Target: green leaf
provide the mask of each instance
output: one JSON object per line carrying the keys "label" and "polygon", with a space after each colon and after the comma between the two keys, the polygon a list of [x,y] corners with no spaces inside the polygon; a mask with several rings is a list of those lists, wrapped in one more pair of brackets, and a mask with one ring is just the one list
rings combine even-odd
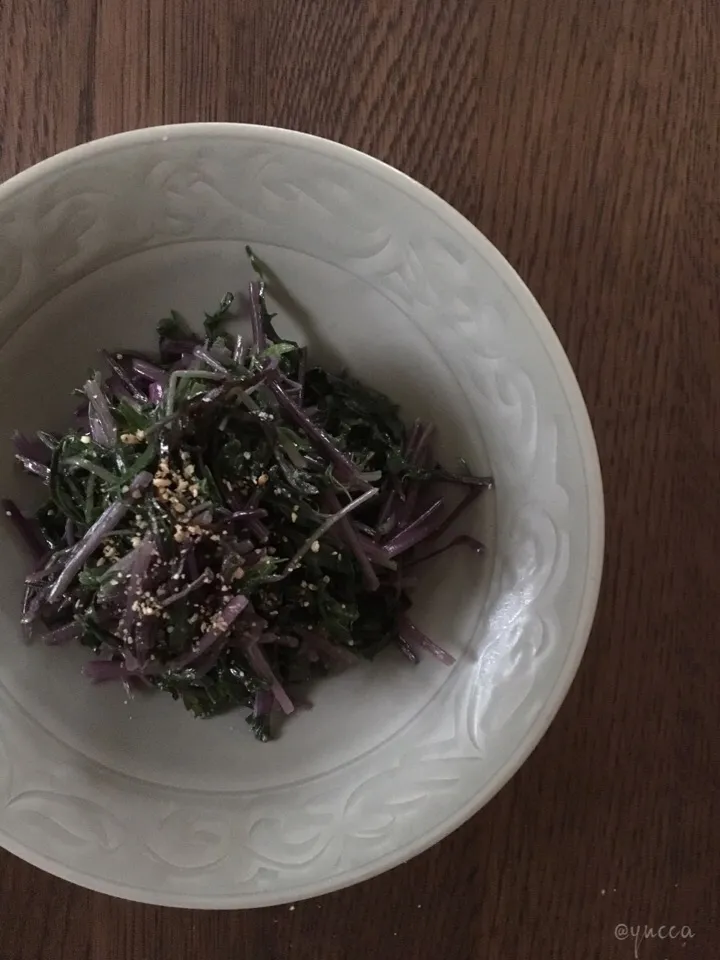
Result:
{"label": "green leaf", "polygon": [[211,342],[217,337],[222,327],[229,317],[230,309],[234,301],[234,295],[228,291],[222,299],[216,311],[211,314],[205,314],[204,326],[206,337]]}
{"label": "green leaf", "polygon": [[280,358],[299,349],[298,344],[290,341],[279,340],[278,342],[270,344],[260,355],[261,357],[272,358]]}

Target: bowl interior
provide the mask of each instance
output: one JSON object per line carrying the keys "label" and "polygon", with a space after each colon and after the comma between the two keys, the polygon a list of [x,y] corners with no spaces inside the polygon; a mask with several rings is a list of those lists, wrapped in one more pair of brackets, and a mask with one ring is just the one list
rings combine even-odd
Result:
{"label": "bowl interior", "polygon": [[[12,697],[48,730],[87,757],[133,777],[169,785],[224,790],[253,789],[292,782],[337,767],[389,737],[412,718],[447,679],[447,670],[427,659],[417,671],[393,651],[316,687],[312,694],[315,709],[301,712],[284,726],[281,738],[270,746],[258,744],[247,731],[242,710],[201,723],[164,695],[142,694],[129,699],[119,684],[90,685],[79,673],[87,652],[76,648],[49,649],[41,643],[23,644],[17,622],[28,559],[21,544],[6,528],[0,565],[0,613],[4,638],[0,650],[0,678]],[[12,430],[62,430],[70,424],[76,402],[70,393],[99,362],[100,347],[154,349],[156,320],[175,308],[199,327],[204,309],[211,310],[226,290],[244,291],[251,276],[242,236],[236,241],[201,241],[167,246],[132,254],[92,272],[46,302],[6,342],[0,352],[0,436],[8,438]],[[295,251],[268,246],[258,250],[283,280],[269,300],[279,314],[278,329],[310,345],[312,358],[338,369],[344,367],[400,402],[409,417],[421,416],[437,424],[440,455],[449,464],[463,454],[479,472],[489,469],[481,438],[469,425],[450,368],[401,312],[351,273]],[[482,605],[488,560],[453,553],[426,571],[417,590],[419,619],[438,641],[457,654],[469,643]],[[14,466],[7,440],[5,456],[0,459],[0,488],[28,508],[43,489],[39,481],[27,478]],[[492,541],[491,497],[463,520],[463,528]]]}
{"label": "bowl interior", "polygon": [[245,126],[202,124],[140,131],[91,144],[48,161],[0,188],[0,439],[8,438],[0,464],[0,491],[29,508],[39,492],[11,463],[11,429],[64,429],[74,408],[70,392],[96,364],[97,348],[153,347],[155,321],[173,307],[197,323],[227,290],[241,291],[251,276],[243,245],[250,243],[283,281],[269,287],[284,330],[307,342],[316,360],[349,370],[399,402],[408,418],[423,417],[436,423],[442,460],[464,456],[476,472],[493,474],[497,487],[461,525],[489,545],[486,558],[451,551],[426,571],[415,596],[419,624],[458,658],[451,670],[426,657],[416,670],[392,652],[315,687],[312,708],[290,719],[277,743],[255,743],[240,713],[198,722],[163,694],[127,699],[120,688],[90,685],[79,675],[84,652],[22,643],[17,624],[28,556],[0,517],[0,843],[47,869],[112,894],[172,905],[218,907],[259,905],[313,895],[365,878],[412,856],[457,826],[495,793],[531,751],[562,701],[584,649],[598,593],[603,547],[602,491],[592,430],[569,364],[536,302],[503,258],[474,228],[437,198],[399,173],[354,151],[300,134]]}

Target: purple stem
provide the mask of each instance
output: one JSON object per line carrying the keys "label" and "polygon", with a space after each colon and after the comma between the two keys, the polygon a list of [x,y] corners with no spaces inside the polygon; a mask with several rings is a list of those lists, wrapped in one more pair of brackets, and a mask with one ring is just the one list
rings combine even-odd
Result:
{"label": "purple stem", "polygon": [[203,572],[183,588],[178,590],[159,602],[160,607],[168,607],[177,601],[185,598],[192,592],[202,586],[211,582],[213,575],[212,571],[206,568]]}
{"label": "purple stem", "polygon": [[127,647],[132,637],[133,628],[140,617],[140,606],[143,587],[151,561],[156,552],[152,540],[148,538],[142,541],[134,552],[133,560],[130,568],[125,609],[118,626],[118,633],[123,643]]}
{"label": "purple stem", "polygon": [[396,642],[398,647],[402,653],[408,660],[414,664],[419,664],[419,658],[408,642],[401,637],[398,637]]}
{"label": "purple stem", "polygon": [[221,638],[226,639],[229,627],[245,609],[249,602],[246,596],[239,594],[231,598],[219,614],[214,615],[212,627],[184,654],[177,658],[168,665],[168,669],[173,670],[182,669],[196,660]]}
{"label": "purple stem", "polygon": [[390,570],[396,570],[397,566],[395,562],[389,558],[384,547],[380,546],[369,538],[360,533],[357,533],[358,540],[363,550],[371,562]]}
{"label": "purple stem", "polygon": [[462,534],[456,537],[447,544],[434,550],[427,554],[412,559],[406,563],[404,569],[409,569],[417,564],[434,558],[457,546],[466,545],[479,555],[485,553],[485,545],[473,536]]}
{"label": "purple stem", "polygon": [[131,361],[132,368],[138,375],[148,380],[159,384],[166,388],[169,378],[167,373],[164,369],[142,357],[134,356]]}
{"label": "purple stem", "polygon": [[158,382],[151,382],[148,389],[148,397],[150,402],[155,405],[159,404],[162,400],[164,393],[164,387]]}
{"label": "purple stem", "polygon": [[140,402],[147,402],[147,396],[141,391],[133,380],[131,376],[120,362],[107,351],[101,351],[106,362],[113,372],[114,380],[111,378],[116,393],[118,392],[117,387],[120,383],[124,388],[125,392],[133,399]]}
{"label": "purple stem", "polygon": [[[337,522],[337,529],[356,557],[360,565],[366,588],[371,591],[377,590],[379,586],[379,580],[358,535],[348,517],[343,515]],[[328,490],[325,496],[330,509],[335,513],[342,509],[341,505],[334,491]]]}
{"label": "purple stem", "polygon": [[444,498],[439,498],[428,509],[403,529],[384,546],[387,557],[392,558],[406,551],[427,537],[436,530],[440,523],[439,513],[444,504]]}
{"label": "purple stem", "polygon": [[31,460],[46,467],[49,465],[51,457],[51,451],[42,441],[36,438],[29,438],[17,430],[12,434],[12,440],[18,459]]}
{"label": "purple stem", "polygon": [[346,483],[352,480],[356,480],[366,487],[365,483],[360,480],[357,469],[347,456],[340,450],[332,439],[322,428],[311,422],[304,412],[285,392],[276,380],[269,380],[268,384],[278,401],[289,417],[309,438],[338,468],[338,479]]}
{"label": "purple stem", "polygon": [[[72,581],[89,557],[99,545],[106,535],[116,528],[129,509],[129,503],[125,500],[118,500],[109,506],[100,517],[88,530],[80,541],[70,550],[65,568],[52,586],[47,599],[50,604],[56,602]],[[153,477],[150,473],[142,472],[136,477],[130,487],[129,494],[148,485]]]}
{"label": "purple stem", "polygon": [[261,300],[263,293],[263,285],[257,281],[251,281],[249,285],[249,293],[250,309],[252,333],[255,353],[261,353],[266,347],[267,343],[262,316],[262,304]]}
{"label": "purple stem", "polygon": [[16,453],[15,458],[27,472],[40,478],[47,484],[50,478],[50,468],[35,460]]}
{"label": "purple stem", "polygon": [[117,427],[98,379],[94,378],[87,381],[84,387],[90,406],[90,422],[93,439],[98,443],[104,446],[111,446],[117,441]]}
{"label": "purple stem", "polygon": [[399,623],[399,635],[401,640],[403,640],[412,647],[421,646],[428,650],[435,657],[447,666],[452,666],[456,661],[450,654],[441,647],[435,643],[425,634],[421,631],[407,618],[403,616]]}
{"label": "purple stem", "polygon": [[260,678],[270,683],[270,689],[275,699],[285,714],[289,716],[294,710],[294,704],[282,686],[264,655],[257,641],[247,643],[244,649],[249,662]]}
{"label": "purple stem", "polygon": [[437,527],[428,535],[428,541],[432,541],[436,540],[446,532],[452,525],[479,496],[485,488],[477,486],[468,486],[465,490],[462,499]]}

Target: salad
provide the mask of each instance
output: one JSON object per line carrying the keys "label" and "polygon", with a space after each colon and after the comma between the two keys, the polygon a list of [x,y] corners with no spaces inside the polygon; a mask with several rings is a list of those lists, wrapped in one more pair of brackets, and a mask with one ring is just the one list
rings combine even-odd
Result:
{"label": "salad", "polygon": [[74,425],[63,437],[40,431],[33,439],[15,434],[16,457],[25,469],[47,486],[47,502],[30,518],[8,500],[2,506],[36,556],[37,566],[27,578],[21,623],[29,634],[40,629],[49,645],[78,641],[95,653],[83,669],[90,679],[165,690],[198,717],[209,717],[239,706],[249,709],[248,724],[261,741],[271,738],[275,713],[290,714],[301,702],[298,685],[394,645],[413,663],[423,648],[449,666],[454,659],[412,623],[410,594],[420,563],[459,544],[481,553],[483,545],[469,536],[443,537],[454,522],[492,482],[472,475],[463,463],[456,474],[440,468],[432,452],[432,425],[417,421],[407,430],[390,399],[349,376],[309,365],[305,347],[277,335],[265,302],[262,264],[248,251],[259,278],[249,285],[250,339],[228,333],[235,298],[227,293],[214,313],[206,315],[202,339],[174,312],[160,323],[157,359],[131,352],[103,354],[109,374],[94,373],[78,392],[82,399]]}

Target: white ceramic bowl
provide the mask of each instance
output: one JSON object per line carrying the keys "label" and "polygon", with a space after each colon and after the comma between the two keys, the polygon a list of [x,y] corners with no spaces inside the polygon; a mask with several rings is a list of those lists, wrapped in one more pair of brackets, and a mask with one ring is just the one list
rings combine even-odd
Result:
{"label": "white ceramic bowl", "polygon": [[[458,551],[430,571],[417,600],[420,621],[459,659],[451,671],[428,659],[416,670],[389,655],[318,687],[314,710],[293,718],[277,742],[263,746],[249,737],[242,714],[197,722],[166,696],[145,696],[127,704],[122,689],[90,685],[80,675],[83,651],[23,645],[17,625],[27,555],[4,525],[0,563],[0,841],[7,849],[62,877],[111,894],[159,904],[228,908],[270,904],[323,893],[387,870],[433,844],[479,809],[512,775],[543,734],[569,687],[585,645],[596,603],[603,552],[603,500],[596,450],[584,403],[568,362],[539,306],[505,260],[475,228],[433,194],[388,166],[338,144],[279,129],[223,124],[198,124],[141,130],[81,146],[42,163],[0,187],[0,438],[13,429],[63,428],[73,406],[69,391],[82,380],[99,347],[151,347],[155,321],[172,307],[197,318],[228,289],[241,289],[251,276],[243,248],[249,241],[283,279],[292,299],[280,298],[281,323],[309,341],[317,357],[341,363],[401,402],[408,414],[435,420],[447,459],[462,453],[476,470],[494,474],[497,489],[465,524],[490,544],[484,562]],[[14,470],[8,443],[0,460],[0,491],[30,506],[36,488]]]}

